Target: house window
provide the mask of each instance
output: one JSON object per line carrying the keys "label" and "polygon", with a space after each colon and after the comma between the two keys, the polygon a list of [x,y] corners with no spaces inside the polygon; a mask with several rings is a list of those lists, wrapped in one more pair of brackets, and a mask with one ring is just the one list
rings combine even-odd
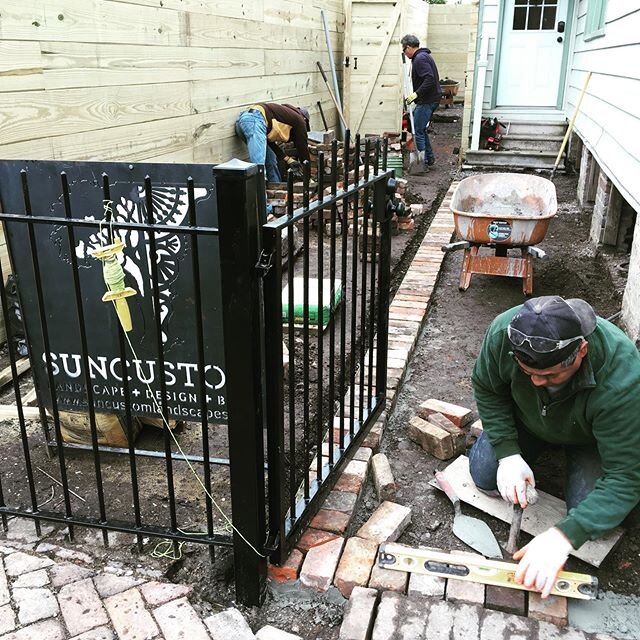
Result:
{"label": "house window", "polygon": [[607,0],[588,0],[584,38],[587,41],[604,35],[607,4]]}
{"label": "house window", "polygon": [[551,30],[555,28],[558,0],[515,0],[513,23],[513,30],[524,30],[528,31]]}

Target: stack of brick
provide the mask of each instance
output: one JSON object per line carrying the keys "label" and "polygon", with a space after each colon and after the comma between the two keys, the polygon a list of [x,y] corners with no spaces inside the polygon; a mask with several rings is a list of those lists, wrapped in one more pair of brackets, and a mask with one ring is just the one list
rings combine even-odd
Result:
{"label": "stack of brick", "polygon": [[447,402],[443,402],[435,399],[429,399],[421,404],[416,415],[410,421],[408,427],[409,437],[426,451],[440,460],[447,460],[463,453],[466,447],[466,436],[463,428],[471,421],[472,415],[470,410]]}

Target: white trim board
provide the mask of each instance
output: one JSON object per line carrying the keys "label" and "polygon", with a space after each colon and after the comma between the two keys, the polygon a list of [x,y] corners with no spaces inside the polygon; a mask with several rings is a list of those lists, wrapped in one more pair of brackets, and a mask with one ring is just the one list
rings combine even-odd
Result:
{"label": "white trim board", "polygon": [[[460,500],[475,507],[484,512],[505,522],[510,523],[512,518],[512,507],[499,497],[491,497],[479,491],[471,478],[469,471],[469,462],[467,456],[460,456],[443,471]],[[566,512],[566,506],[564,500],[538,490],[539,501],[524,510],[522,521],[521,530],[531,535],[536,536],[554,525],[563,518]],[[621,528],[617,528],[609,534],[596,540],[588,541],[577,550],[570,554],[598,568],[607,555],[617,543],[625,531]],[[434,478],[429,484],[439,489],[437,482]]]}

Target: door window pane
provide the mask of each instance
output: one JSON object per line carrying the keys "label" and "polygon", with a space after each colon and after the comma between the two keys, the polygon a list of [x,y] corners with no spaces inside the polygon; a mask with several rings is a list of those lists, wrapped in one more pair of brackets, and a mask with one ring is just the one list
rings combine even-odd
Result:
{"label": "door window pane", "polygon": [[551,30],[555,28],[558,0],[514,0],[513,30]]}

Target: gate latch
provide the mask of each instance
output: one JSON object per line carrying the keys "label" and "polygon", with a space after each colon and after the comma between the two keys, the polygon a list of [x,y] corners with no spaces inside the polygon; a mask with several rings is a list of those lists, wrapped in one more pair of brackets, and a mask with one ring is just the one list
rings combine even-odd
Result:
{"label": "gate latch", "polygon": [[262,249],[260,256],[256,265],[256,268],[260,273],[262,277],[265,277],[273,265],[273,252],[268,252]]}

